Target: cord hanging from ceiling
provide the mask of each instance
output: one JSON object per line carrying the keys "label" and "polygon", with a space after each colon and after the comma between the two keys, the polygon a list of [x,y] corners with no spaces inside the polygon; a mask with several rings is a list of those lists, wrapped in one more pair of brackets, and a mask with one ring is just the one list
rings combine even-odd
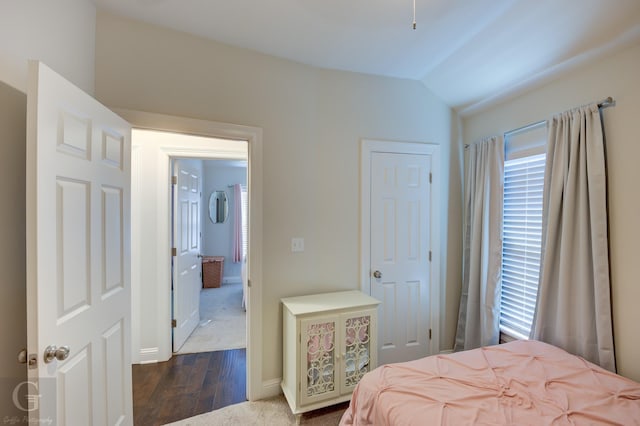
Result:
{"label": "cord hanging from ceiling", "polygon": [[413,30],[416,30],[416,0],[413,0],[413,26],[412,24]]}

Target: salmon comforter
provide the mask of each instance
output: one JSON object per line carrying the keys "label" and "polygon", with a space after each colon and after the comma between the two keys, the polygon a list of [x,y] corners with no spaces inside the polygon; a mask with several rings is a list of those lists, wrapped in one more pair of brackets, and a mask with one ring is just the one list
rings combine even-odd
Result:
{"label": "salmon comforter", "polygon": [[554,346],[535,341],[517,341],[505,344],[445,355],[438,355],[408,362],[382,366],[365,375],[355,389],[349,407],[341,419],[340,425],[579,425],[640,425],[640,384],[610,372]]}

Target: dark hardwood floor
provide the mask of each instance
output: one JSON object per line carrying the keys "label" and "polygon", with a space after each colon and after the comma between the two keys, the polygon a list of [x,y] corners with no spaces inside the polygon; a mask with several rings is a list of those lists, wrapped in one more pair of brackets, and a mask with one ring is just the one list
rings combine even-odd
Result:
{"label": "dark hardwood floor", "polygon": [[161,425],[194,416],[246,400],[246,349],[177,355],[167,362],[153,364],[133,365],[133,399],[134,425]]}

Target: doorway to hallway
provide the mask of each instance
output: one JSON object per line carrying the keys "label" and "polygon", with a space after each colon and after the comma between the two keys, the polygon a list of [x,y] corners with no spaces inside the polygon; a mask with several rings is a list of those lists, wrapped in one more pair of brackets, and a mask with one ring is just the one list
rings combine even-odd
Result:
{"label": "doorway to hallway", "polygon": [[[132,291],[133,309],[132,322],[133,364],[157,363],[169,360],[172,356],[171,329],[166,325],[171,323],[171,302],[170,298],[171,276],[170,262],[165,260],[171,255],[170,191],[168,183],[171,179],[170,162],[172,158],[194,158],[247,159],[248,215],[247,279],[246,300],[247,307],[246,390],[248,400],[259,399],[265,393],[262,371],[262,337],[261,333],[262,303],[262,170],[262,130],[257,127],[230,124],[137,111],[118,109],[117,113],[132,123],[135,133],[145,130],[154,135],[146,140],[133,139],[132,164],[139,164],[132,175],[132,193],[138,192],[139,196],[132,207],[133,227],[131,250],[132,254]],[[175,138],[180,135],[196,136],[185,141]],[[232,147],[228,142],[237,142]]]}

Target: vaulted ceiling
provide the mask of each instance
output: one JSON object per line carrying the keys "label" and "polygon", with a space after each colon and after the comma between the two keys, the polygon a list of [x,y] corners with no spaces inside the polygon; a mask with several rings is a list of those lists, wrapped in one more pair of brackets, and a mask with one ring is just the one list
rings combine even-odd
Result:
{"label": "vaulted ceiling", "polygon": [[412,30],[413,0],[94,0],[98,7],[132,18],[233,45],[319,67],[419,80],[449,105],[464,113],[536,85],[593,59],[640,40],[640,0],[416,0],[416,29]]}

